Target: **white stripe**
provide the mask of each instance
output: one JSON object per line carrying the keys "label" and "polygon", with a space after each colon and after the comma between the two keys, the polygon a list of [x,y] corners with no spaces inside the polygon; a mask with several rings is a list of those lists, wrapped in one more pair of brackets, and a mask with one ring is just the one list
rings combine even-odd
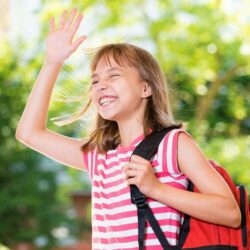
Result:
{"label": "white stripe", "polygon": [[[113,167],[108,166],[108,169],[104,164],[100,163],[97,165],[98,171],[98,172],[103,171],[105,175],[108,175],[117,170],[121,169],[119,162],[115,162],[118,163],[112,166]],[[121,166],[123,166],[122,164]]]}
{"label": "white stripe", "polygon": [[[180,219],[180,215],[177,213],[171,212],[167,212],[165,213],[158,213],[154,214],[157,220],[167,220],[169,219],[179,221]],[[124,225],[128,224],[128,220],[131,222],[129,223],[136,222],[137,220],[137,215],[135,216],[133,216],[116,219],[112,220],[107,220],[116,224],[118,221],[119,225]],[[93,208],[93,214],[103,216],[112,215],[114,214],[114,210],[113,209],[111,210],[103,208],[101,209],[97,208]],[[137,210],[136,209],[133,204],[131,205],[119,207],[115,209],[116,214],[120,213],[124,213],[129,212]],[[102,220],[101,223],[103,222]]]}
{"label": "white stripe", "polygon": [[[95,188],[97,187],[93,187],[93,191],[96,192],[100,193],[101,192],[105,194],[105,195],[109,195],[110,193],[115,192],[119,194],[120,195],[121,191],[122,190],[127,187],[126,183],[124,182],[118,185],[115,185],[109,188],[103,188],[102,186]],[[120,200],[120,196],[119,197]]]}
{"label": "white stripe", "polygon": [[[138,219],[137,216],[133,216],[126,218],[122,218],[118,220],[109,220],[107,221],[106,219],[105,223],[107,223],[111,226],[121,226],[134,223],[137,223]],[[96,227],[97,226],[99,226],[103,227],[104,225],[103,226],[103,221],[101,220],[93,219],[92,224],[92,225]]]}
{"label": "white stripe", "polygon": [[172,175],[172,174],[176,172],[174,172],[174,168],[172,163],[173,145],[173,138],[175,134],[176,130],[172,130],[171,132],[170,130],[169,138],[167,144],[167,166],[170,174]]}
{"label": "white stripe", "polygon": [[[124,249],[122,250],[133,248],[138,248],[138,242],[136,241],[130,241],[132,242],[120,243],[115,243],[109,244],[111,243],[105,244],[97,243],[93,243],[93,250],[119,250]],[[158,240],[159,239],[148,239],[146,240],[145,241],[145,245],[148,246],[161,246]],[[170,245],[176,245],[177,243],[176,239],[168,238],[168,241]]]}
{"label": "white stripe", "polygon": [[[130,157],[132,153],[131,149],[130,151],[129,151],[125,153],[119,153],[118,155],[111,158],[107,159],[105,155],[100,155],[99,154],[98,159],[104,160],[108,166],[109,165],[112,164],[114,162],[120,161]],[[110,151],[109,152],[108,150],[107,155],[110,155]]]}
{"label": "white stripe", "polygon": [[91,175],[93,178],[95,171],[95,167],[97,166],[96,163],[96,157],[97,159],[96,154],[97,154],[96,150],[94,150],[93,157],[93,166],[91,168]]}
{"label": "white stripe", "polygon": [[110,244],[110,243],[105,244],[97,243],[93,243],[92,249],[95,250],[119,250],[124,249],[122,250],[133,248],[138,248],[138,244],[137,241],[132,241],[134,242],[122,243],[114,243]]}
{"label": "white stripe", "polygon": [[[156,245],[160,245],[159,241],[157,240],[159,239],[147,239],[149,240],[145,240],[145,245],[150,246]],[[171,238],[167,238],[168,241],[170,245],[176,245],[177,243],[176,239]]]}
{"label": "white stripe", "polygon": [[157,158],[159,165],[159,170],[160,168],[159,172],[164,172],[163,165],[163,154],[167,153],[165,152],[163,152],[163,143],[164,139],[159,145],[158,150],[158,160]]}
{"label": "white stripe", "polygon": [[[137,228],[129,230],[123,230],[116,232],[110,230],[109,232],[108,228],[107,226],[107,232],[98,232],[98,236],[101,238],[109,239],[112,238],[129,237],[134,236],[138,234],[138,230]],[[178,228],[174,226],[163,226],[161,227],[163,232],[170,232],[174,233],[177,231],[178,233]],[[154,234],[154,233],[151,227],[147,227],[146,230],[147,233],[150,234]],[[102,225],[99,226],[103,226],[103,223]]]}
{"label": "white stripe", "polygon": [[[169,183],[171,182],[178,183],[185,186],[186,180],[184,175],[183,178],[184,179],[178,179],[177,181],[174,177],[173,179],[173,176],[163,176],[159,178],[158,179],[163,183]],[[178,177],[180,176],[179,174]]]}
{"label": "white stripe", "polygon": [[122,171],[121,170],[120,174],[117,174],[111,177],[106,178],[100,175],[94,175],[93,179],[96,181],[100,182],[100,181],[105,184],[112,183],[110,182],[118,181],[122,179],[124,179],[124,175]]}
{"label": "white stripe", "polygon": [[[129,205],[118,207],[114,209],[110,209],[102,208],[101,209],[97,208],[93,208],[93,210],[94,214],[99,215],[105,216],[106,215],[114,215],[114,211],[112,210],[115,210],[116,214],[121,213],[127,212],[136,211],[136,208],[134,204],[130,204],[132,205]],[[98,204],[98,202],[95,203]]]}
{"label": "white stripe", "polygon": [[[105,184],[111,183],[115,181],[118,181],[124,178],[124,175],[122,171],[121,173],[114,176],[107,178],[103,178],[105,177],[99,175],[95,175],[94,174],[93,179],[99,182],[101,181]],[[173,176],[163,176],[158,179],[163,183],[176,182],[180,184],[185,186],[186,184],[186,180],[184,176],[183,175],[183,179],[176,180]],[[101,167],[105,173],[105,174],[109,174],[114,171],[114,169],[108,170],[109,171],[103,169],[104,166],[102,165]],[[119,169],[123,167],[121,166],[119,166],[118,170],[121,170]],[[175,174],[179,177],[181,175],[179,174]],[[98,167],[99,168],[100,164]],[[116,168],[115,170],[117,170]],[[117,166],[116,167],[117,169]]]}

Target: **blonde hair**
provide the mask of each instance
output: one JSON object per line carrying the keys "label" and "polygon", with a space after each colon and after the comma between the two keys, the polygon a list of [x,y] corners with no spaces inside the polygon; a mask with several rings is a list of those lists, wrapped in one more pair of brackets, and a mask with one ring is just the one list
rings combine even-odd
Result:
{"label": "blonde hair", "polygon": [[[91,63],[91,71],[94,72],[99,61],[103,58],[109,65],[111,57],[119,66],[131,66],[137,69],[142,80],[148,83],[152,91],[152,96],[148,97],[148,101],[146,106],[143,124],[144,134],[148,135],[151,129],[155,131],[168,127],[174,127],[179,128],[182,124],[176,124],[174,121],[170,105],[166,81],[163,73],[158,63],[150,53],[143,49],[127,43],[119,43],[117,44],[111,44],[103,46],[97,51]],[[120,143],[120,136],[118,126],[115,121],[107,120],[104,119],[97,113],[96,127],[90,136],[89,140],[82,146],[82,150],[90,150],[96,147],[99,152],[105,152],[111,149],[115,149]]]}

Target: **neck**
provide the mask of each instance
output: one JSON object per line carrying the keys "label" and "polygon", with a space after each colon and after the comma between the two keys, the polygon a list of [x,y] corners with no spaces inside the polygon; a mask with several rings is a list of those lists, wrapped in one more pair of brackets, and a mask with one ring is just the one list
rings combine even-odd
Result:
{"label": "neck", "polygon": [[121,141],[121,145],[126,147],[130,145],[132,141],[133,141],[139,136],[144,133],[143,124],[136,120],[132,123],[131,121],[129,122],[118,123],[119,130]]}

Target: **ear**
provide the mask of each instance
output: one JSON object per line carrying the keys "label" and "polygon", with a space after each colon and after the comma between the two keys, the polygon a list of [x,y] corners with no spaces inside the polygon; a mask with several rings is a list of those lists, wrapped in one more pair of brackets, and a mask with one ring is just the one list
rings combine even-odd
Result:
{"label": "ear", "polygon": [[142,98],[149,98],[147,97],[152,96],[152,90],[147,81],[146,83],[145,81],[141,84],[143,84],[142,94]]}

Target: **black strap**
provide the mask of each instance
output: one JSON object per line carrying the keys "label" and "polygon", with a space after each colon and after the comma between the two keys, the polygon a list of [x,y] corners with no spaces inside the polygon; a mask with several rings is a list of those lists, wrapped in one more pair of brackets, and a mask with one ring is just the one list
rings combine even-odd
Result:
{"label": "black strap", "polygon": [[147,204],[144,205],[146,206],[142,206],[137,209],[138,221],[138,237],[139,249],[144,249],[144,236],[145,232],[146,220],[147,219],[146,216]]}
{"label": "black strap", "polygon": [[246,204],[245,196],[246,196],[245,192],[245,187],[243,185],[239,185],[240,199],[240,207],[242,218],[241,226],[242,230],[241,229],[242,240],[242,244],[245,248],[247,245],[248,237],[247,233],[247,229],[246,214]]}
{"label": "black strap", "polygon": [[133,155],[138,155],[142,157],[147,160],[151,160],[151,159],[155,154],[158,148],[158,146],[166,134],[174,128],[170,127],[162,130],[153,132],[147,136],[145,138],[136,148],[132,154]]}
{"label": "black strap", "polygon": [[167,249],[172,250],[170,249],[175,249],[174,247],[170,246],[170,245],[167,240],[164,233],[162,231],[152,211],[148,206],[147,213],[147,218],[154,232],[161,244],[163,248],[163,249]]}
{"label": "black strap", "polygon": [[[160,242],[164,249],[176,249],[171,247],[166,239],[164,234],[161,229],[151,210],[146,202],[146,198],[144,194],[141,193],[137,186],[131,184],[130,188],[131,196],[131,202],[137,206],[138,222],[138,237],[139,249],[142,250],[144,249],[144,240],[145,228],[146,220],[148,220],[153,230]],[[171,127],[163,130],[154,132],[149,135],[137,146],[132,155],[138,155],[150,161],[155,154],[157,150],[158,146],[163,138],[172,128]]]}

